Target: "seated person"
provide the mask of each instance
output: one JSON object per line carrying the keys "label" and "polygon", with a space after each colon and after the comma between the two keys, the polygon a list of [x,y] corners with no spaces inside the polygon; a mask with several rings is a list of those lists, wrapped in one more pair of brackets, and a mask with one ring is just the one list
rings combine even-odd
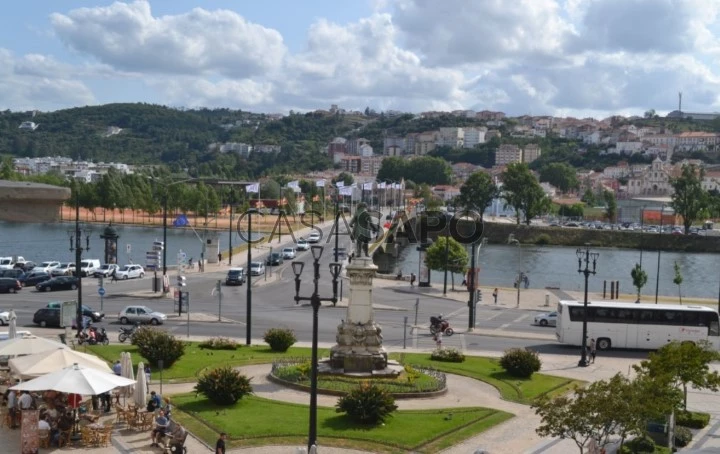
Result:
{"label": "seated person", "polygon": [[157,409],[158,409],[162,407],[161,402],[162,402],[160,396],[154,391],[152,391],[151,394],[150,401],[148,402],[147,409],[148,412],[153,412]]}
{"label": "seated person", "polygon": [[62,432],[67,432],[73,429],[74,420],[72,412],[68,412],[62,415],[58,421],[57,430],[52,436],[51,441],[53,445],[59,445],[60,436]]}
{"label": "seated person", "polygon": [[51,427],[47,419],[49,419],[48,418],[47,414],[43,414],[40,418],[38,422],[38,429],[42,431],[42,430],[46,430],[49,432],[51,429]]}
{"label": "seated person", "polygon": [[169,422],[165,415],[163,410],[160,410],[158,416],[155,420],[155,427],[152,432],[151,437],[152,441],[151,446],[154,447],[159,447],[158,440],[159,438],[165,435]]}
{"label": "seated person", "polygon": [[163,411],[164,409],[165,414],[168,419],[171,419],[171,414],[172,408],[170,402],[170,400],[166,397],[167,398],[163,398],[164,404]]}

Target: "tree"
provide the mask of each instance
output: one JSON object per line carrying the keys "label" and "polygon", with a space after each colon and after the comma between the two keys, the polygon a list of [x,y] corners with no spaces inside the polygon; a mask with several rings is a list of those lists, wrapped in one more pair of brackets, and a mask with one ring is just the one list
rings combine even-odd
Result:
{"label": "tree", "polygon": [[483,215],[485,210],[499,194],[499,189],[489,174],[485,172],[475,172],[469,176],[460,189],[460,194],[456,200],[459,205],[467,210],[472,210],[479,213],[481,222],[483,219]]}
{"label": "tree", "polygon": [[682,304],[682,302],[681,285],[683,281],[683,277],[681,273],[680,267],[677,262],[676,260],[674,263],[674,274],[673,283],[678,286],[679,298],[680,304]]}
{"label": "tree", "polygon": [[681,176],[671,180],[671,184],[674,190],[671,205],[675,213],[683,217],[684,232],[687,235],[692,224],[698,219],[703,211],[708,205],[708,198],[707,193],[702,187],[703,171],[698,169],[693,165],[683,165]]}
{"label": "tree", "polygon": [[540,182],[546,182],[559,189],[563,192],[567,192],[572,189],[576,189],[579,185],[576,174],[576,169],[566,163],[554,162],[543,166],[540,170]]}
{"label": "tree", "polygon": [[649,119],[656,118],[657,116],[655,109],[650,109],[644,112],[644,118]]}
{"label": "tree", "polygon": [[690,384],[697,389],[708,389],[714,391],[720,390],[720,374],[716,371],[710,371],[709,363],[720,359],[720,353],[714,350],[709,343],[679,342],[675,341],[664,346],[656,352],[650,354],[648,359],[633,367],[639,376],[645,376],[655,381],[658,386],[668,385],[682,390],[682,407],[687,410],[687,388]]}
{"label": "tree", "polygon": [[581,199],[581,201],[582,201],[590,207],[594,206],[596,202],[595,199],[595,195],[592,190],[589,188],[587,189],[586,189]]}
{"label": "tree", "polygon": [[[448,272],[464,275],[467,269],[467,265],[469,257],[466,249],[457,241],[453,237],[438,236],[436,241],[427,249],[425,259],[426,264],[430,269],[444,272],[447,267]],[[448,245],[447,258],[446,255],[446,241]]]}
{"label": "tree", "polygon": [[334,184],[339,181],[343,182],[345,186],[351,186],[354,182],[354,178],[352,174],[347,172],[341,172],[337,177],[332,180],[333,184]]}
{"label": "tree", "polygon": [[617,203],[616,198],[614,192],[605,190],[603,193],[603,198],[606,204],[606,208],[605,213],[607,218],[610,223],[614,223],[616,219],[617,213]]}
{"label": "tree", "polygon": [[636,264],[634,268],[633,268],[631,272],[631,276],[633,281],[633,285],[637,290],[637,302],[640,302],[641,294],[641,289],[646,285],[648,277],[646,272],[642,268],[640,264]]}
{"label": "tree", "polygon": [[524,217],[524,222],[529,225],[531,220],[549,209],[551,203],[539,183],[526,164],[522,163],[513,163],[508,165],[502,176],[503,185],[502,190],[502,196],[506,201],[508,206],[512,206],[516,212],[516,221],[519,226],[521,219],[521,212]]}

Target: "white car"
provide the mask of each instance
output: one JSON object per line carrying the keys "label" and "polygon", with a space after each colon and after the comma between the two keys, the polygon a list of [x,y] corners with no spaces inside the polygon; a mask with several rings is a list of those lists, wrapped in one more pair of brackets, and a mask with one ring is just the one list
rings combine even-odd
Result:
{"label": "white car", "polygon": [[9,324],[9,312],[7,311],[2,311],[4,312],[0,312],[0,325],[4,326]]}
{"label": "white car", "polygon": [[295,249],[291,247],[287,247],[282,249],[282,253],[283,259],[288,259],[290,260],[295,259],[296,256]]}
{"label": "white car", "polygon": [[51,273],[52,269],[56,268],[61,265],[61,263],[57,261],[47,261],[43,262],[35,268],[34,267],[34,271],[42,271],[49,274]]}
{"label": "white car", "polygon": [[306,240],[301,238],[297,241],[296,246],[296,250],[299,251],[306,251],[310,249],[310,245],[309,244]]}
{"label": "white car", "polygon": [[75,272],[76,268],[74,261],[67,263],[63,263],[56,267],[50,270],[49,274],[53,277],[62,276],[73,276]]}
{"label": "white car", "polygon": [[534,319],[534,324],[541,326],[556,326],[557,318],[557,312],[551,312],[549,313],[545,313],[536,315]]}
{"label": "white car", "polygon": [[307,242],[312,244],[320,242],[320,240],[321,238],[319,233],[317,232],[312,232],[308,237]]}
{"label": "white car", "polygon": [[249,269],[249,274],[252,276],[259,276],[264,274],[265,272],[265,265],[261,262],[251,262]]}
{"label": "white car", "polygon": [[162,324],[168,318],[165,314],[155,311],[152,309],[145,306],[127,306],[118,313],[118,318],[121,324],[138,323],[148,323],[154,325]]}
{"label": "white car", "polygon": [[132,265],[128,264],[116,271],[115,275],[118,280],[126,280],[132,278],[143,278],[145,274],[142,266],[133,264]]}

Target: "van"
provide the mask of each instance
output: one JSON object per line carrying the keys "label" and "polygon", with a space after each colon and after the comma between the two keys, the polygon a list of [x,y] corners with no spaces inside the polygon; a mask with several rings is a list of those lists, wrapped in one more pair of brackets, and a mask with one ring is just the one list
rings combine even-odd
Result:
{"label": "van", "polygon": [[83,277],[89,276],[93,276],[95,272],[101,268],[100,260],[96,259],[86,259],[81,261],[81,265],[80,274]]}
{"label": "van", "polygon": [[22,288],[21,284],[17,279],[13,278],[6,278],[2,277],[4,278],[0,278],[0,292],[7,293],[15,293]]}
{"label": "van", "polygon": [[12,269],[14,266],[14,262],[12,257],[0,257],[0,269]]}

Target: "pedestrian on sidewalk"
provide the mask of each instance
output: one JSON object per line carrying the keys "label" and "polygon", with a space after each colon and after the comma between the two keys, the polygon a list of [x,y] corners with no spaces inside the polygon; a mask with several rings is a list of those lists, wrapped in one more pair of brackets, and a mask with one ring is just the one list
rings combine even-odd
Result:
{"label": "pedestrian on sidewalk", "polygon": [[591,363],[593,363],[594,365],[596,354],[596,342],[594,338],[591,338],[590,343],[590,355]]}
{"label": "pedestrian on sidewalk", "polygon": [[221,262],[222,261],[222,257],[223,257],[221,252],[219,253],[218,254],[218,262]]}
{"label": "pedestrian on sidewalk", "polygon": [[434,341],[435,339],[437,349],[441,349],[442,347],[442,338],[443,334],[441,330],[438,330],[434,336]]}
{"label": "pedestrian on sidewalk", "polygon": [[413,273],[411,273],[410,278],[411,287],[414,287],[414,284],[416,279],[416,275]]}
{"label": "pedestrian on sidewalk", "polygon": [[118,280],[116,272],[117,272],[117,269],[115,269],[112,271],[111,278],[111,282],[117,282]]}
{"label": "pedestrian on sidewalk", "polygon": [[494,304],[497,305],[498,296],[499,292],[498,288],[495,288],[492,295],[494,299]]}
{"label": "pedestrian on sidewalk", "polygon": [[226,454],[225,441],[227,438],[227,434],[223,432],[224,433],[221,433],[219,438],[216,443],[215,449],[215,453],[213,454]]}
{"label": "pedestrian on sidewalk", "polygon": [[191,270],[193,269],[193,257],[191,257],[188,262],[188,265]]}

